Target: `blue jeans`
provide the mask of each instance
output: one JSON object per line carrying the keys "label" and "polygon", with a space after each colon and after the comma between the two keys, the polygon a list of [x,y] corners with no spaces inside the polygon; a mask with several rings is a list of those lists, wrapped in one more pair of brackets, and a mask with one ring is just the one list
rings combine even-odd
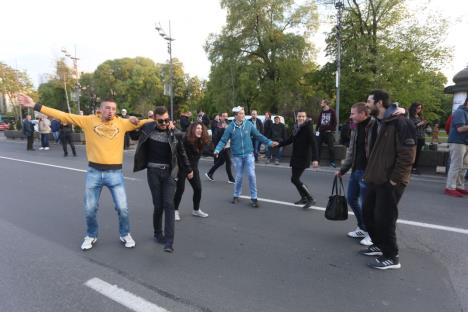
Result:
{"label": "blue jeans", "polygon": [[348,184],[347,196],[347,200],[349,205],[353,211],[357,220],[357,224],[360,229],[364,231],[367,231],[363,221],[363,217],[362,210],[363,204],[366,197],[368,187],[366,182],[363,180],[364,172],[363,170],[354,170],[351,174]]}
{"label": "blue jeans", "polygon": [[256,139],[252,139],[253,149],[254,147],[254,153],[255,161],[259,160],[258,159],[261,142],[260,141]]}
{"label": "blue jeans", "polygon": [[234,156],[232,160],[234,165],[235,171],[234,197],[239,197],[241,193],[242,189],[242,184],[244,167],[245,169],[246,167],[249,180],[249,187],[251,199],[257,199],[256,177],[255,172],[255,159],[253,153],[243,157],[238,157]]}
{"label": "blue jeans", "polygon": [[121,237],[126,236],[129,232],[129,222],[127,200],[124,184],[124,177],[121,169],[115,170],[101,170],[90,167],[89,166],[86,175],[86,180],[84,202],[85,213],[87,229],[87,236],[92,237],[97,237],[98,233],[97,212],[99,205],[99,200],[102,189],[105,185],[110,191],[113,199],[115,210],[117,211],[119,219],[119,232]]}
{"label": "blue jeans", "polygon": [[41,133],[40,135],[41,139],[41,147],[49,147],[49,134],[45,134]]}
{"label": "blue jeans", "polygon": [[279,161],[281,160],[283,151],[283,147],[275,147],[270,149],[272,149],[272,158],[274,158]]}

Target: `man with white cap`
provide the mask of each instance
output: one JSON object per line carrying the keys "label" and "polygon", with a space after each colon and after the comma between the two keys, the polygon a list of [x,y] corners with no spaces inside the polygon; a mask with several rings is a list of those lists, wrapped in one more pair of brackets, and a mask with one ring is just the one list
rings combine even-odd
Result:
{"label": "man with white cap", "polygon": [[245,113],[243,107],[238,106],[233,108],[232,112],[234,113],[235,119],[226,129],[215,149],[214,152],[216,158],[220,152],[229,140],[231,141],[231,150],[236,174],[232,204],[238,203],[242,187],[243,171],[246,167],[249,179],[249,187],[251,198],[251,207],[258,208],[255,168],[255,162],[254,151],[251,136],[268,146],[277,146],[279,142],[274,142],[268,139],[264,136],[255,128],[251,122],[245,122]]}

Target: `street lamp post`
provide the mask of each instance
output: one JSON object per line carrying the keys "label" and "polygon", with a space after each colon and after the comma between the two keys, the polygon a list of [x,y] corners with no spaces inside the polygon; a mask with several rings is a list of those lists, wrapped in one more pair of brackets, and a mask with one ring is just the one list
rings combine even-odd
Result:
{"label": "street lamp post", "polygon": [[174,80],[173,66],[172,57],[172,43],[175,39],[171,36],[171,25],[169,20],[169,35],[167,35],[163,29],[160,24],[155,26],[155,28],[163,39],[167,41],[168,51],[170,59],[169,58],[170,64],[170,117],[173,121],[173,100],[174,94],[173,90]]}
{"label": "street lamp post", "polygon": [[[62,51],[66,57],[72,60],[73,64],[73,76],[74,76],[76,80],[75,91],[75,96],[77,104],[78,113],[79,115],[81,111],[80,104],[80,98],[81,88],[79,82],[78,62],[79,58],[76,57],[76,47],[75,49],[75,56],[72,56],[66,49],[62,49]],[[65,89],[66,93],[67,103],[69,111],[70,111],[70,107],[69,107],[67,91]]]}
{"label": "street lamp post", "polygon": [[337,126],[336,124],[337,129],[336,133],[338,134],[339,127],[340,121],[340,97],[341,75],[341,41],[342,19],[342,15],[344,7],[344,3],[340,0],[335,0],[335,7],[337,10],[337,23],[336,27],[337,47],[337,52],[336,63],[337,67],[336,76],[336,110]]}

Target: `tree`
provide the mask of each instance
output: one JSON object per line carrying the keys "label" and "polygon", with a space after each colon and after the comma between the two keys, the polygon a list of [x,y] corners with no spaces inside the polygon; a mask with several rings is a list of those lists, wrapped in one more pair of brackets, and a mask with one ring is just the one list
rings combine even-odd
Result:
{"label": "tree", "polygon": [[309,1],[302,5],[295,5],[293,0],[221,0],[221,6],[227,10],[226,25],[218,36],[213,34],[208,38],[205,49],[212,64],[207,93],[211,100],[221,107],[237,105],[241,104],[246,106],[248,112],[252,108],[277,112],[291,106],[301,105],[301,82],[308,64],[312,63],[312,45],[305,38],[317,28],[318,22],[315,5]]}
{"label": "tree", "polygon": [[[441,44],[446,33],[447,21],[437,15],[426,19],[423,25],[414,17],[415,13],[407,11],[404,0],[347,0],[343,18],[343,25],[341,30],[342,44],[342,73],[341,80],[343,105],[340,114],[347,114],[351,105],[356,102],[364,100],[372,89],[379,88],[388,90],[394,99],[405,106],[409,106],[412,101],[420,101],[424,104],[426,115],[432,119],[436,118],[444,101],[443,88],[446,79],[440,72],[440,67],[450,57],[449,50]],[[330,97],[334,97],[334,88],[329,82],[334,82],[336,67],[335,63],[327,63],[320,71],[319,76],[310,77],[320,84],[324,93]],[[336,32],[331,32],[327,38],[327,54],[336,58]],[[420,9],[418,15],[425,14]]]}

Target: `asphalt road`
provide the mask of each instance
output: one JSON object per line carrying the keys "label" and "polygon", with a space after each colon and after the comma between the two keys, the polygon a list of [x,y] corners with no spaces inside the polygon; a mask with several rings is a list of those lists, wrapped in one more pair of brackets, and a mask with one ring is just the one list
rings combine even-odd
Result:
{"label": "asphalt road", "polygon": [[[130,208],[131,232],[138,245],[133,249],[125,249],[118,240],[117,219],[108,190],[102,193],[99,212],[100,232],[99,241],[91,251],[83,252],[79,249],[84,233],[84,217],[82,203],[86,162],[83,146],[78,146],[78,157],[63,158],[60,147],[53,145],[50,151],[25,152],[25,141],[12,142],[0,137],[0,242],[3,247],[0,253],[0,311],[182,311],[468,311],[468,198],[453,198],[443,195],[444,178],[426,175],[415,177],[403,196],[400,206],[400,223],[397,230],[402,270],[378,271],[367,268],[368,258],[358,255],[361,246],[344,234],[355,227],[354,217],[342,222],[326,221],[318,208],[326,206],[334,171],[328,167],[306,172],[304,178],[317,200],[317,209],[305,211],[290,204],[298,198],[290,180],[290,169],[286,166],[257,165],[257,181],[261,206],[258,210],[250,207],[246,198],[237,205],[230,204],[232,186],[227,184],[224,169],[220,168],[215,175],[216,182],[203,181],[202,209],[211,215],[202,219],[191,216],[191,190],[188,184],[181,206],[182,221],[176,224],[175,253],[167,254],[152,239],[152,205],[145,172],[132,173],[133,151],[126,151],[124,168]],[[107,293],[95,290],[96,281],[118,286]],[[211,159],[201,160],[201,172],[205,172],[211,164]]]}

